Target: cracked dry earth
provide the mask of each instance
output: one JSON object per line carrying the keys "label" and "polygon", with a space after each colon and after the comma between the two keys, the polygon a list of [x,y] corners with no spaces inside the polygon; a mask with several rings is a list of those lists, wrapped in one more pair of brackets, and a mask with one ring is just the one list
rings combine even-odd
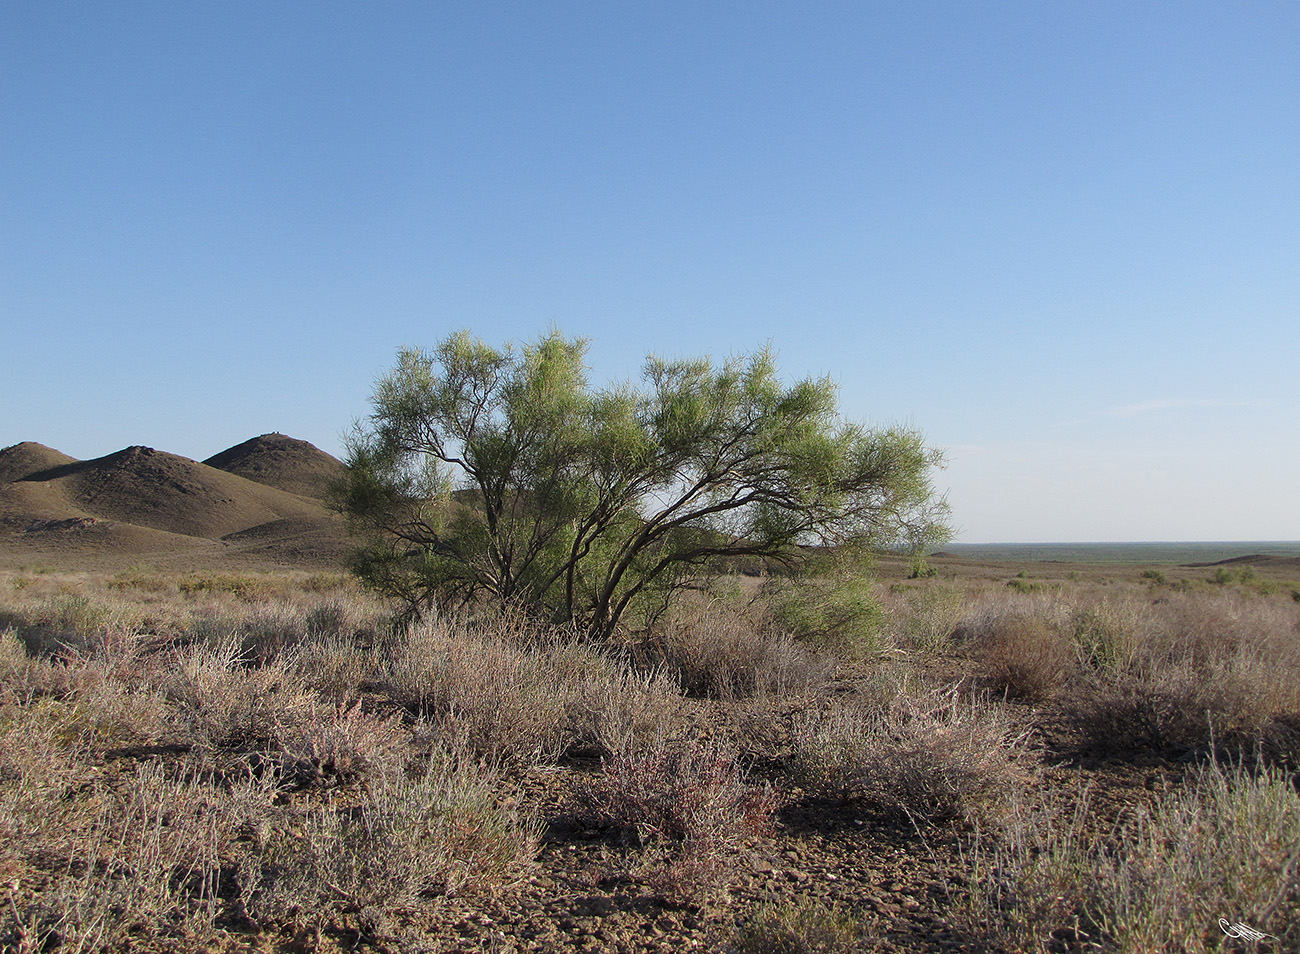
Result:
{"label": "cracked dry earth", "polygon": [[[762,905],[810,898],[847,909],[865,927],[863,951],[892,952],[1005,952],[1006,948],[971,927],[964,913],[973,830],[963,822],[928,823],[856,801],[816,798],[773,776],[783,793],[770,835],[748,841],[732,863],[726,886],[696,904],[674,903],[632,874],[638,855],[612,832],[585,827],[575,806],[575,791],[600,768],[593,762],[533,769],[517,781],[513,796],[539,819],[543,836],[535,867],[521,882],[495,893],[442,898],[419,925],[410,925],[393,940],[360,945],[373,950],[411,952],[618,952],[622,954],[728,950],[737,925]],[[1079,762],[1058,730],[1045,725],[1036,733],[1042,765],[1035,785],[1070,794],[1086,792],[1099,824],[1109,825],[1125,811],[1149,798],[1153,789],[1180,777],[1185,766],[1153,757],[1148,764]],[[356,949],[355,935],[322,939],[326,948]],[[762,765],[751,774],[752,781],[763,781]],[[727,721],[720,706],[713,713]]]}

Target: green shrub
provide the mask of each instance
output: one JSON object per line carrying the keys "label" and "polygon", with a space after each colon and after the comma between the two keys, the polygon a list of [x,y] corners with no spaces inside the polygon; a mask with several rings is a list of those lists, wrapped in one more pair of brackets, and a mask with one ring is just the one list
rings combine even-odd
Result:
{"label": "green shrub", "polygon": [[885,619],[884,611],[874,593],[870,578],[863,572],[836,572],[795,580],[782,578],[770,586],[767,592],[775,625],[810,645],[850,659],[872,654],[880,648],[880,638]]}
{"label": "green shrub", "polygon": [[892,598],[890,629],[895,639],[907,647],[924,653],[940,651],[947,647],[961,619],[964,594],[960,587],[934,582],[919,584],[898,584],[891,589]]}

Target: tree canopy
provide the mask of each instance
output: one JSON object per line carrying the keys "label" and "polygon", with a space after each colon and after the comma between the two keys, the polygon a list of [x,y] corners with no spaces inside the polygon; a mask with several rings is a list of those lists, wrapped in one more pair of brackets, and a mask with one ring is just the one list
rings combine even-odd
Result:
{"label": "tree canopy", "polygon": [[463,331],[447,336],[434,350],[402,349],[395,367],[375,384],[372,414],[350,435],[340,503],[362,541],[353,566],[365,583],[404,600],[413,613],[440,602],[490,597],[519,604],[542,617],[583,627],[596,637],[610,636],[632,608],[660,606],[671,592],[728,557],[751,555],[798,565],[816,548],[902,546],[915,550],[945,537],[947,507],[932,489],[929,472],[943,460],[911,427],[872,428],[840,418],[835,383],[826,377],[783,384],[770,348],[725,359],[646,360],[640,387],[627,382],[594,389],[588,381],[587,341],[552,332],[522,346],[493,347]]}

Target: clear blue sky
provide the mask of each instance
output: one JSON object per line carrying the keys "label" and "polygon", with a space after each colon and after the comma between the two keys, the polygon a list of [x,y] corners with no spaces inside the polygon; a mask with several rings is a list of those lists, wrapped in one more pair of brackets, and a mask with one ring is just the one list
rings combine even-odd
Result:
{"label": "clear blue sky", "polygon": [[463,326],[494,342],[533,337],[552,325],[590,338],[597,382],[636,375],[646,353],[721,356],[771,342],[790,377],[829,373],[839,381],[845,414],[877,423],[911,422],[951,455],[939,475],[964,541],[1300,539],[1300,5],[1293,2],[448,3],[6,1],[0,7],[0,446],[33,439],[86,459],[138,442],[199,459],[273,429],[339,453],[341,432],[367,411],[370,388],[403,344],[429,344]]}

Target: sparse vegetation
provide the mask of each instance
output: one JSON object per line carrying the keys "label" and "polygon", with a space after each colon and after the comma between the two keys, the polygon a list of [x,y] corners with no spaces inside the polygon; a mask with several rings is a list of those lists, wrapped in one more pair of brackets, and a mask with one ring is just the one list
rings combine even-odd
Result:
{"label": "sparse vegetation", "polygon": [[[1220,950],[1220,915],[1297,944],[1300,856],[1295,789],[1300,753],[1300,604],[1254,585],[1208,585],[1205,569],[1166,569],[1164,586],[1135,574],[1103,582],[1104,572],[1033,570],[1043,589],[1017,593],[1000,571],[943,562],[938,576],[916,578],[901,558],[856,585],[880,620],[867,652],[858,638],[795,639],[784,628],[770,580],[738,576],[719,579],[709,593],[683,594],[646,632],[606,641],[493,605],[404,624],[400,610],[335,574],[212,571],[0,574],[0,948],[57,951],[296,949],[620,950],[843,951],[919,947],[929,950]],[[180,585],[230,575],[256,585]]]}

